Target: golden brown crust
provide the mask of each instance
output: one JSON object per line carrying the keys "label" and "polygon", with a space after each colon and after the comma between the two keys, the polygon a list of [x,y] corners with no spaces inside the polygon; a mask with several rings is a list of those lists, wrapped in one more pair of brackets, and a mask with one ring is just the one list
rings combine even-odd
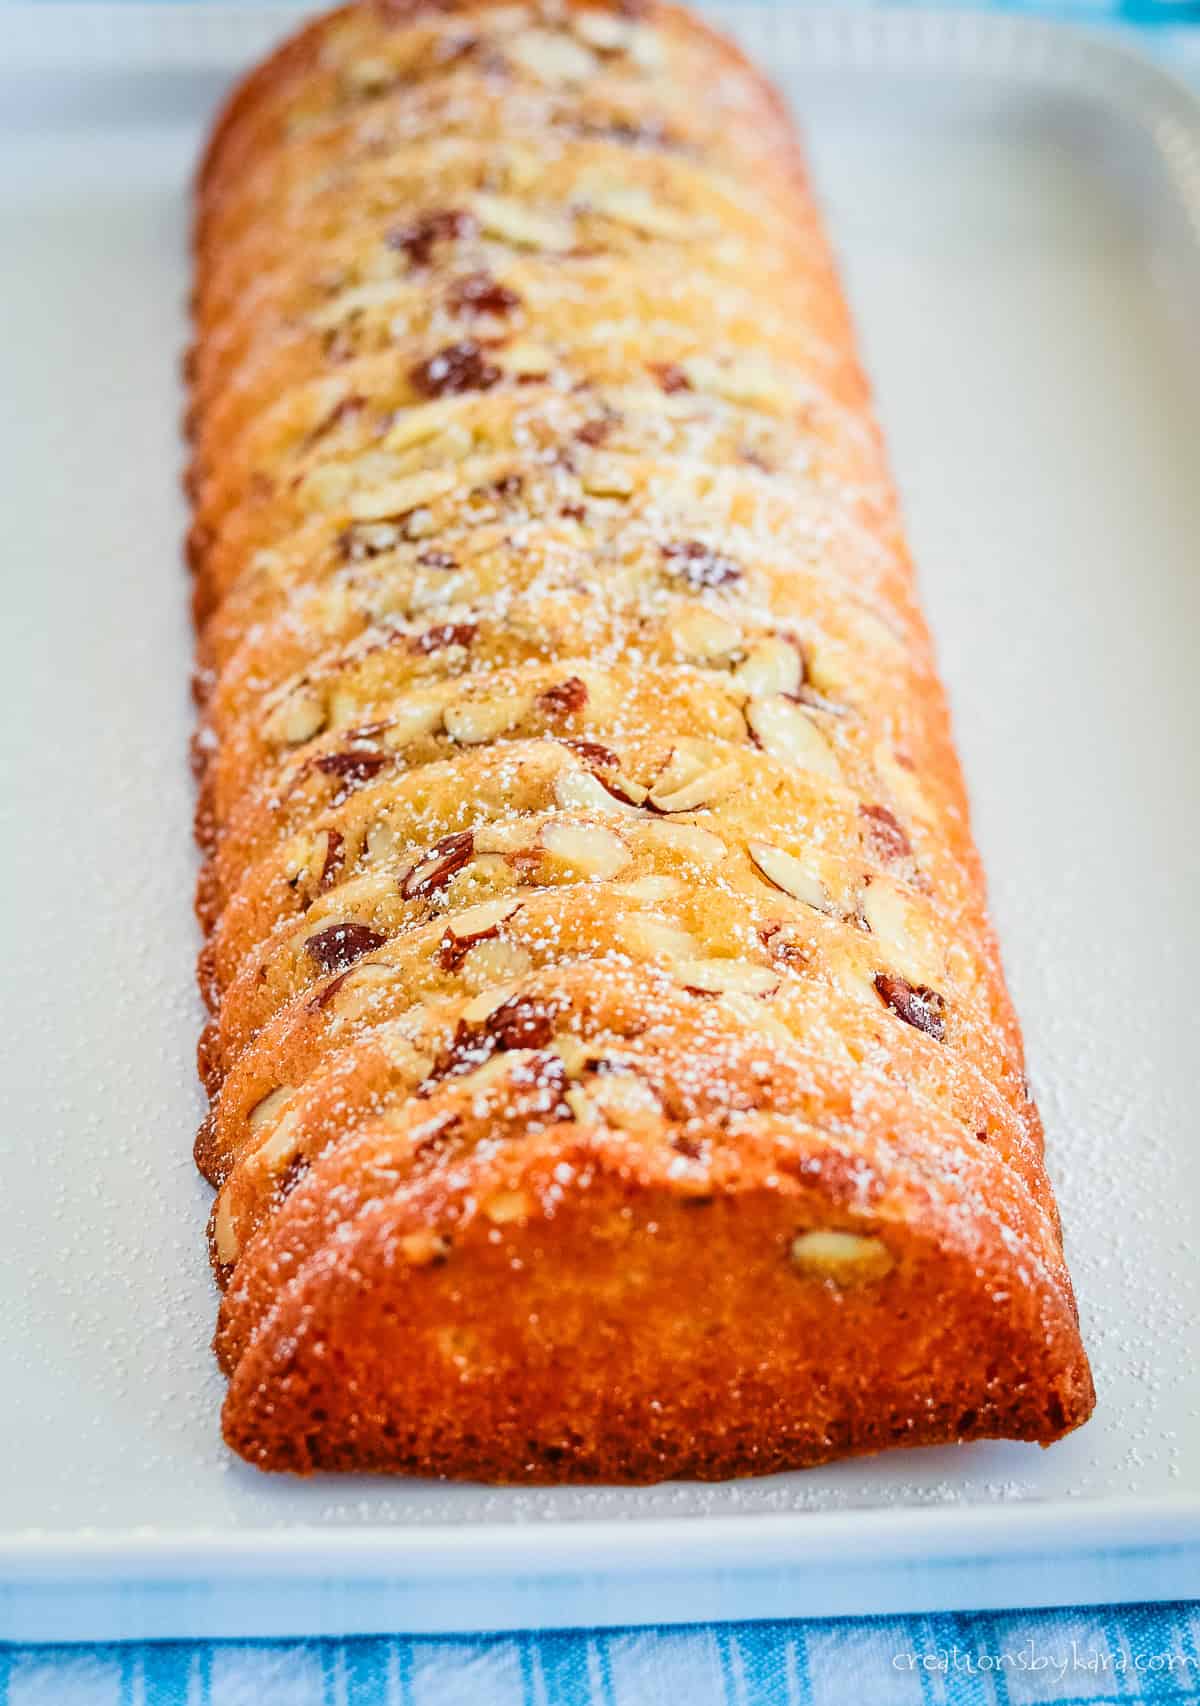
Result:
{"label": "golden brown crust", "polygon": [[199,1059],[213,1101],[195,1155],[218,1189],[211,1225],[229,1444],[262,1467],[396,1470],[502,1479],[628,1480],[766,1472],[887,1446],[999,1435],[1048,1442],[1085,1419],[1093,1400],[1016,1024],[999,963],[946,709],[841,291],[785,109],[738,52],[680,9],[361,2],[312,23],[244,82],[227,104],[198,174],[189,484],[197,655],[201,985],[212,1012]]}

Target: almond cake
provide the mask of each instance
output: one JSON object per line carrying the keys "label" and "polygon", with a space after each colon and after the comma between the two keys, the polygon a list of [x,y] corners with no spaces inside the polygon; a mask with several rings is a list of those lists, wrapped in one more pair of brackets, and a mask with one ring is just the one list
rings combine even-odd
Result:
{"label": "almond cake", "polygon": [[211,1226],[229,1446],[262,1468],[610,1482],[765,1473],[886,1447],[1000,1436],[1049,1443],[1086,1419],[1094,1400],[1017,1024],[1003,980],[947,711],[846,306],[787,111],[732,45],[673,5],[359,2],[305,28],[239,86],[221,115],[198,177],[189,479],[197,645],[201,986],[211,1012],[199,1059],[211,1106],[195,1154],[217,1191]]}

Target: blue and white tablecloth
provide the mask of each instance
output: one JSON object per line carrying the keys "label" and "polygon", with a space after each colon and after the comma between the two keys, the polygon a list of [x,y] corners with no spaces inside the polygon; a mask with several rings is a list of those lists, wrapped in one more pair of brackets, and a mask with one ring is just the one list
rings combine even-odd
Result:
{"label": "blue and white tablecloth", "polygon": [[0,1648],[0,1698],[10,1706],[940,1706],[1039,1706],[1043,1704],[1200,1701],[1200,1606],[1166,1605],[1142,1608],[757,1624],[707,1628],[561,1633],[450,1640],[409,1638],[299,1644],[189,1644],[95,1648]]}
{"label": "blue and white tablecloth", "polygon": [[[89,1647],[0,1647],[0,1706],[943,1706],[1103,1706],[1110,1702],[1200,1702],[1200,1605],[1170,1604],[1144,1607],[984,1613],[492,1636],[266,1643],[191,1643]],[[1060,0],[1059,14],[1145,28],[1149,45],[1200,79],[1200,0]],[[1039,9],[1029,0],[1005,0],[1015,10]]]}

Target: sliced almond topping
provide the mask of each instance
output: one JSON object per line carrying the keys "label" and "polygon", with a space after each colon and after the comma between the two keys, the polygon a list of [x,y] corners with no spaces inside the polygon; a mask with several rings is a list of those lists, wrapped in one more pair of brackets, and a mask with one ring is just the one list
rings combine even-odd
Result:
{"label": "sliced almond topping", "polygon": [[478,194],[474,201],[474,213],[482,232],[486,235],[522,248],[552,252],[566,252],[572,248],[575,240],[573,227],[569,221],[559,216],[537,212],[516,199],[490,194]]}
{"label": "sliced almond topping", "polygon": [[909,1025],[941,1042],[946,1038],[946,1000],[939,990],[923,985],[914,985],[901,976],[888,973],[878,973],[873,980],[873,988],[878,997],[888,1008]]}
{"label": "sliced almond topping", "polygon": [[339,831],[331,828],[320,831],[313,837],[305,874],[313,891],[319,892],[332,886],[342,874],[344,863],[344,840]]}
{"label": "sliced almond topping", "polygon": [[351,518],[356,521],[374,521],[403,516],[420,509],[453,490],[460,477],[452,470],[431,469],[416,473],[406,478],[354,494],[350,499],[348,507]]}
{"label": "sliced almond topping", "polygon": [[403,532],[406,539],[414,541],[435,535],[437,527],[433,512],[429,507],[419,507],[405,516],[403,522]]}
{"label": "sliced almond topping", "polygon": [[804,662],[798,647],[788,640],[777,636],[770,636],[756,643],[732,674],[735,685],[751,696],[766,696],[780,693],[795,694],[801,687],[804,676]]}
{"label": "sliced almond topping", "polygon": [[832,913],[834,909],[833,901],[823,883],[794,854],[760,841],[751,841],[747,847],[752,861],[766,880],[781,891],[824,913]]}
{"label": "sliced almond topping", "polygon": [[897,818],[886,806],[873,803],[860,803],[858,810],[866,845],[875,858],[885,864],[913,858],[913,849],[907,834]]}
{"label": "sliced almond topping", "polygon": [[681,961],[694,959],[699,944],[689,932],[644,914],[634,914],[619,921],[618,933],[622,944],[638,958],[663,959],[670,961]]}
{"label": "sliced almond topping", "polygon": [[606,775],[605,784],[589,771],[566,769],[555,780],[555,797],[557,804],[565,809],[581,809],[598,812],[621,813],[633,811],[633,802],[627,804],[615,796],[607,784],[613,781],[612,775]]}
{"label": "sliced almond topping", "polygon": [[526,977],[533,968],[533,961],[529,951],[519,944],[502,939],[489,939],[470,948],[462,962],[460,976],[469,989],[481,989],[501,981],[511,983]]}
{"label": "sliced almond topping", "polygon": [[551,1004],[529,995],[518,995],[502,1006],[488,1022],[486,1028],[488,1036],[502,1049],[509,1051],[519,1048],[525,1048],[536,1051],[547,1049],[553,1040],[554,1030]]}
{"label": "sliced almond topping", "polygon": [[213,1243],[218,1262],[227,1266],[236,1261],[240,1255],[241,1245],[233,1213],[229,1192],[223,1189],[218,1198],[213,1217]]}
{"label": "sliced almond topping", "polygon": [[[473,899],[481,900],[491,895],[507,892],[518,886],[526,859],[537,859],[533,850],[521,848],[509,853],[476,854],[455,876],[456,889],[453,904],[458,907],[470,904]],[[443,904],[446,898],[445,891],[439,891],[435,899]]]}
{"label": "sliced almond topping", "polygon": [[580,474],[580,482],[585,492],[596,497],[628,497],[634,492],[634,480],[628,467],[615,457],[594,456]]}
{"label": "sliced almond topping", "polygon": [[451,286],[446,299],[449,310],[454,314],[464,316],[478,315],[502,321],[522,306],[522,298],[485,268],[459,277]]}
{"label": "sliced almond topping", "polygon": [[[603,744],[592,740],[575,736],[561,737],[561,744],[590,766],[603,770],[618,769],[620,761],[617,753]],[[571,699],[579,701],[571,708],[578,709],[587,701],[586,696],[580,700],[577,689],[571,688]],[[580,686],[586,688],[586,684],[580,681]]]}
{"label": "sliced almond topping", "polygon": [[475,436],[469,425],[463,422],[450,422],[424,452],[419,461],[441,465],[465,461],[476,448]]}
{"label": "sliced almond topping", "polygon": [[783,693],[767,697],[750,699],[745,706],[746,721],[757,744],[778,760],[840,780],[840,768],[832,750],[809,714]]}
{"label": "sliced almond topping", "polygon": [[481,1024],[494,1012],[508,1000],[513,993],[513,985],[506,983],[487,987],[464,1005],[461,1014],[462,1019],[469,1025]]}
{"label": "sliced almond topping", "polygon": [[337,894],[316,897],[307,917],[314,927],[323,919],[335,921],[344,916],[369,917],[381,913],[385,916],[391,912],[394,892],[394,881],[385,873],[367,873],[352,877],[337,886]]}
{"label": "sliced almond topping", "polygon": [[568,1078],[575,1079],[581,1077],[593,1052],[574,1034],[567,1032],[555,1034],[552,1044],[561,1061]]}
{"label": "sliced almond topping", "polygon": [[464,745],[482,744],[494,739],[517,725],[530,709],[531,701],[526,697],[518,695],[508,695],[491,699],[469,700],[447,708],[443,719],[446,732],[456,743]]}
{"label": "sliced almond topping", "polygon": [[685,608],[674,620],[671,627],[671,636],[678,651],[686,658],[704,662],[722,659],[730,656],[738,650],[742,639],[740,629],[717,613],[698,605]]}
{"label": "sliced almond topping", "polygon": [[246,1117],[250,1130],[257,1132],[273,1120],[285,1107],[295,1093],[295,1087],[284,1085],[276,1088],[259,1100],[249,1111]]}
{"label": "sliced almond topping", "polygon": [[401,542],[402,536],[399,527],[391,522],[354,524],[345,529],[338,539],[338,550],[343,561],[354,564],[366,562],[395,550]]}
{"label": "sliced almond topping", "polygon": [[531,1065],[536,1060],[536,1051],[531,1048],[513,1048],[492,1054],[480,1064],[468,1070],[455,1075],[454,1084],[469,1091],[473,1096],[488,1092],[494,1086],[510,1079],[519,1068]]}
{"label": "sliced almond topping", "polygon": [[801,1234],[792,1240],[789,1251],[791,1262],[803,1274],[840,1287],[875,1282],[883,1278],[895,1264],[895,1258],[881,1238],[830,1229],[814,1229]]}
{"label": "sliced almond topping", "polygon": [[354,618],[356,608],[354,600],[348,588],[341,582],[335,582],[328,585],[316,588],[305,602],[303,619],[306,623],[310,621],[324,632],[334,635]]}
{"label": "sliced almond topping", "polygon": [[773,413],[785,414],[795,407],[796,398],[771,363],[760,357],[745,356],[723,363],[718,363],[705,356],[691,356],[678,365],[693,390],[716,395],[733,402],[760,408]]}
{"label": "sliced almond topping", "polygon": [[811,673],[810,679],[802,685],[796,696],[799,701],[811,709],[841,719],[849,713],[847,704],[833,699],[818,690],[812,683]]}
{"label": "sliced almond topping", "polygon": [[474,835],[467,830],[444,838],[410,865],[401,883],[401,895],[406,899],[426,897],[445,887],[471,860],[474,850]]}
{"label": "sliced almond topping", "polygon": [[267,1138],[256,1150],[255,1157],[258,1164],[265,1172],[272,1173],[279,1171],[295,1157],[298,1145],[298,1120],[295,1109],[282,1118]]}
{"label": "sliced almond topping", "polygon": [[704,866],[715,864],[724,858],[727,849],[720,837],[696,825],[652,821],[642,824],[637,833],[639,842],[669,848],[682,860]]}
{"label": "sliced almond topping", "polygon": [[[823,962],[834,982],[849,996],[859,1002],[875,1006],[880,998],[872,973],[862,962],[861,954],[845,950],[836,944],[825,945]],[[771,947],[776,943],[773,937]]]}
{"label": "sliced almond topping", "polygon": [[269,743],[280,745],[299,745],[316,736],[325,725],[327,718],[326,707],[321,697],[312,692],[301,691],[288,696],[270,715],[263,726],[262,734]]}
{"label": "sliced almond topping", "polygon": [[320,510],[338,509],[345,503],[352,481],[353,468],[351,464],[344,462],[326,462],[317,464],[304,474],[298,489],[306,507]]}
{"label": "sliced almond topping", "polygon": [[633,25],[629,43],[629,52],[636,65],[644,72],[651,73],[662,69],[666,58],[664,46],[660,35],[643,25]]}
{"label": "sliced almond topping", "polygon": [[382,988],[392,985],[395,979],[395,967],[384,961],[354,967],[335,985],[323,992],[327,999],[332,992],[336,1022],[339,1026],[359,1018],[373,1006],[377,995]]}
{"label": "sliced almond topping", "polygon": [[337,380],[323,382],[310,400],[310,406],[306,413],[310,430],[301,447],[302,453],[311,449],[328,435],[335,434],[349,421],[356,420],[366,405],[366,397],[346,392]]}
{"label": "sliced almond topping", "polygon": [[671,968],[673,977],[690,989],[704,993],[736,992],[749,995],[764,995],[772,993],[779,988],[779,974],[768,967],[744,960],[715,958],[682,961]]}
{"label": "sliced almond topping", "polygon": [[502,377],[501,371],[489,357],[487,348],[474,338],[464,338],[442,347],[409,369],[409,382],[419,395],[428,399],[491,389]]}
{"label": "sliced almond topping", "polygon": [[633,25],[611,12],[598,10],[576,11],[571,14],[571,26],[580,39],[600,53],[614,53],[626,49],[630,44],[633,33]]}
{"label": "sliced almond topping", "polygon": [[306,937],[300,947],[322,975],[331,976],[345,971],[365,955],[375,952],[387,942],[387,936],[367,924],[351,919],[337,921]]}
{"label": "sliced almond topping", "polygon": [[498,934],[501,926],[521,909],[522,902],[505,896],[500,899],[483,902],[452,915],[446,921],[446,934],[457,943],[470,945]]}
{"label": "sliced almond topping", "polygon": [[543,828],[540,838],[542,847],[552,863],[580,873],[587,877],[606,878],[613,876],[629,862],[631,856],[628,849],[618,836],[597,825],[550,822]]}
{"label": "sliced almond topping", "polygon": [[552,351],[541,345],[525,340],[510,345],[502,352],[501,359],[504,370],[520,379],[530,380],[547,377],[556,366],[556,359]]}
{"label": "sliced almond topping", "polygon": [[706,742],[692,737],[682,737],[676,743],[666,766],[656,780],[649,794],[649,803],[660,812],[680,812],[696,810],[714,803],[725,797],[738,784],[740,773],[737,763]]}
{"label": "sliced almond topping", "polygon": [[585,1090],[578,1085],[572,1085],[564,1092],[564,1098],[575,1120],[582,1125],[595,1125],[599,1123],[599,1112]]}
{"label": "sliced almond topping", "polygon": [[402,1236],[397,1241],[397,1249],[403,1261],[412,1267],[426,1267],[446,1259],[451,1249],[450,1239],[430,1229],[421,1229]]}
{"label": "sliced almond topping", "polygon": [[539,29],[528,29],[507,44],[506,55],[514,63],[546,86],[577,84],[585,82],[597,69],[595,57],[581,42],[569,36]]}
{"label": "sliced almond topping", "polygon": [[591,697],[587,683],[577,674],[560,681],[553,683],[541,691],[537,697],[538,708],[551,718],[558,719],[578,714],[587,706]]}
{"label": "sliced almond topping", "polygon": [[[327,724],[332,731],[348,730],[361,723],[363,714],[363,702],[360,692],[354,689],[336,688],[327,696]],[[339,755],[322,755],[317,761],[317,767],[329,774],[353,774],[365,766],[370,769],[372,757],[378,761],[378,754],[366,755],[357,750],[347,761]],[[345,762],[350,764],[350,772],[342,770]],[[374,768],[383,768],[378,762]]]}
{"label": "sliced almond topping", "polygon": [[412,1040],[393,1026],[386,1029],[378,1038],[378,1045],[392,1065],[405,1079],[415,1084],[427,1078],[433,1066],[433,1057],[415,1046]]}
{"label": "sliced almond topping", "polygon": [[[505,185],[514,193],[522,195],[533,189],[541,175],[544,163],[542,154],[510,138],[497,152],[496,165]],[[499,6],[496,11],[489,14],[489,24],[498,25],[505,38],[529,25],[531,19],[521,6]],[[561,17],[550,17],[555,10],[553,2],[542,6],[542,16],[547,22],[560,23]]]}
{"label": "sliced almond topping", "polygon": [[945,975],[944,960],[935,945],[926,914],[897,884],[884,877],[876,877],[865,888],[860,903],[860,916],[880,943],[887,962],[917,984],[936,981]]}
{"label": "sliced almond topping", "polygon": [[700,228],[692,217],[655,199],[641,186],[613,181],[584,179],[578,186],[579,199],[588,211],[634,230],[640,235],[672,241],[686,241],[700,235]]}
{"label": "sliced almond topping", "polygon": [[381,55],[356,60],[344,66],[341,72],[341,80],[346,90],[351,94],[367,96],[380,93],[394,84],[399,74],[397,67]]}
{"label": "sliced almond topping", "polygon": [[380,743],[390,750],[400,750],[411,743],[434,733],[443,725],[443,702],[440,698],[412,694],[394,702],[389,708],[389,724],[380,734]]}
{"label": "sliced almond topping", "polygon": [[369,861],[374,864],[388,863],[399,851],[400,841],[395,829],[386,819],[380,819],[371,825],[365,836],[365,848]]}
{"label": "sliced almond topping", "polygon": [[462,412],[463,404],[459,398],[452,397],[401,408],[382,442],[385,449],[392,452],[400,452],[428,442],[438,437],[457,414]]}
{"label": "sliced almond topping", "polygon": [[503,1225],[527,1219],[533,1211],[533,1203],[527,1194],[520,1190],[502,1190],[491,1195],[482,1205],[482,1211],[486,1218],[496,1225]]}
{"label": "sliced almond topping", "polygon": [[648,790],[618,769],[600,772],[598,778],[602,786],[619,804],[637,808],[642,807],[648,796]]}

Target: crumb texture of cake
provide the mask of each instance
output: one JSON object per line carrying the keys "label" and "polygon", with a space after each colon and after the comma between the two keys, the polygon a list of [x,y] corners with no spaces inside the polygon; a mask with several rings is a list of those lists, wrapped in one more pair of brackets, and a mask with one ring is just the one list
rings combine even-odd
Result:
{"label": "crumb texture of cake", "polygon": [[843,294],[787,111],[735,48],[680,8],[578,0],[361,0],[304,28],[235,89],[197,175],[188,484],[196,652],[200,984],[210,1012],[198,1059],[211,1104],[195,1154],[216,1192],[210,1226],[228,1445],[263,1469],[373,1471],[495,1480],[620,1482],[768,1473],[889,1447],[1000,1437],[1049,1443],[1087,1419],[1094,1397],[1016,1022],[999,963],[946,707]]}

